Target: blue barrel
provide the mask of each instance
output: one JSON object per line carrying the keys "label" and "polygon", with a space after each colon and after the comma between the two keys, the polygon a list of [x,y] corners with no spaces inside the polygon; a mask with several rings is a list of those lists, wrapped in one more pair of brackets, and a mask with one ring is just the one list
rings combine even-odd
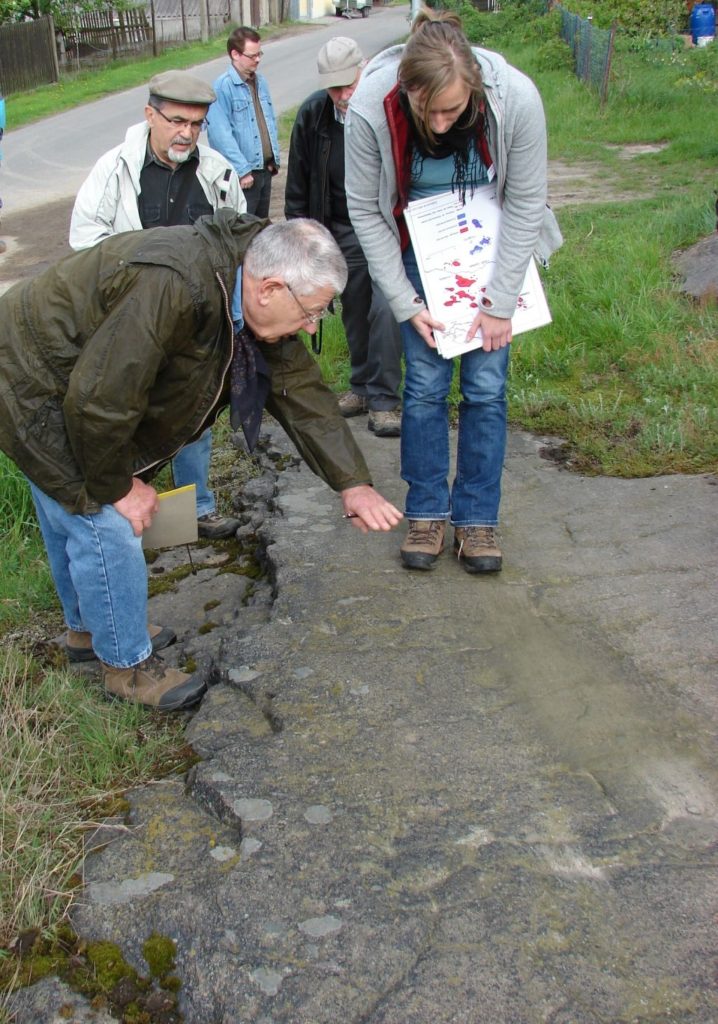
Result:
{"label": "blue barrel", "polygon": [[706,3],[699,3],[694,6],[691,12],[690,19],[690,28],[693,44],[697,46],[704,46],[715,39],[716,21],[716,16],[714,7],[710,4]]}

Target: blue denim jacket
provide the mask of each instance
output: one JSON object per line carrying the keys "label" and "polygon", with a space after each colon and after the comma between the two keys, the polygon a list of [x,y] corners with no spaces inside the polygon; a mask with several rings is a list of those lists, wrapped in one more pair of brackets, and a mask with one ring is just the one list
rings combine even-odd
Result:
{"label": "blue denim jacket", "polygon": [[[261,142],[251,90],[232,65],[212,84],[218,99],[210,106],[207,117],[209,145],[223,155],[232,165],[240,178],[264,166]],[[262,75],[257,74],[258,94],[270,137],[275,163],[279,166],[280,156],[275,115],[266,80]]]}

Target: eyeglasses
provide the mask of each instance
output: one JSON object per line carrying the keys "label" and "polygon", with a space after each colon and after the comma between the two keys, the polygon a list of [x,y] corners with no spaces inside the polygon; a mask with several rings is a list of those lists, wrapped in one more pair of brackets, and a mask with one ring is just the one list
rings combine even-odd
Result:
{"label": "eyeglasses", "polygon": [[179,117],[167,117],[159,108],[155,107],[153,109],[166,121],[174,127],[178,128],[182,128],[186,127],[194,131],[200,131],[205,123],[205,118],[197,120],[192,120]]}
{"label": "eyeglasses", "polygon": [[249,60],[260,60],[264,54],[264,51],[260,49],[260,50],[255,53],[251,54],[244,52],[239,55]]}
{"label": "eyeglasses", "polygon": [[329,315],[329,310],[325,308],[316,313],[309,313],[300,301],[289,284],[284,282],[287,289],[292,296],[302,312],[305,322],[309,324],[314,325],[325,318]]}

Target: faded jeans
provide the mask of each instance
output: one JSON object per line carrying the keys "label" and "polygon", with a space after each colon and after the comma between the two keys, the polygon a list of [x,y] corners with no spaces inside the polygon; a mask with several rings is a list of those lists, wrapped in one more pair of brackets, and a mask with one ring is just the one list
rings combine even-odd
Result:
{"label": "faded jeans", "polygon": [[148,658],[152,648],[147,626],[147,571],[140,537],[136,537],[128,520],[111,505],[102,506],[100,512],[90,515],[78,515],[67,512],[60,504],[30,483],[31,490],[55,586],[61,603],[66,624],[72,630],[90,632],[95,655],[105,664],[118,668],[130,667]]}
{"label": "faded jeans", "polygon": [[208,477],[210,466],[212,439],[211,431],[209,427],[196,441],[182,448],[172,461],[172,470],[175,487],[196,484],[197,518],[214,512],[216,507],[214,493],[208,488]]}
{"label": "faded jeans", "polygon": [[[430,520],[449,519],[454,526],[495,526],[498,522],[502,474],[506,445],[507,421],[506,383],[510,346],[491,352],[475,349],[460,357],[460,392],[456,474],[450,489],[448,480],[450,464],[448,398],[455,364],[427,346],[410,322],[401,323],[406,368],[404,389],[401,443],[401,476],[408,485],[405,513],[408,519]],[[418,294],[424,296],[412,248],[404,254],[405,269]]]}

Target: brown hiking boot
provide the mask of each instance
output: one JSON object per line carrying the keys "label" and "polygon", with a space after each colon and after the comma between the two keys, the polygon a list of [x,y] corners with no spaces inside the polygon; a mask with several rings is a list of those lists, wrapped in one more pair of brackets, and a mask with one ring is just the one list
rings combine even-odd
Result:
{"label": "brown hiking boot", "polygon": [[173,710],[190,706],[199,700],[207,688],[206,673],[199,672],[189,675],[169,666],[159,656],[151,655],[148,659],[127,669],[115,668],[102,663],[103,679],[107,696],[113,699],[119,699],[165,710]]}
{"label": "brown hiking boot", "polygon": [[445,520],[409,520],[409,530],[400,550],[401,559],[405,567],[412,569],[430,570],[444,549]]}
{"label": "brown hiking boot", "polygon": [[339,411],[344,418],[349,418],[364,414],[368,412],[368,403],[366,398],[357,394],[352,391],[349,391],[342,394],[338,399]]}
{"label": "brown hiking boot", "polygon": [[397,407],[391,410],[369,411],[368,422],[368,429],[379,437],[398,437],[401,433],[401,409]]}
{"label": "brown hiking boot", "polygon": [[242,525],[240,520],[233,517],[223,516],[216,512],[211,512],[197,518],[198,536],[202,538],[213,539],[222,539],[231,537],[235,535],[238,528]]}
{"label": "brown hiking boot", "polygon": [[[72,663],[88,662],[97,658],[92,646],[92,635],[88,632],[81,632],[68,629],[61,640],[53,641],[59,643],[67,658]],[[172,629],[149,623],[148,628],[154,654],[155,653],[175,643],[177,638],[176,634]]]}
{"label": "brown hiking boot", "polygon": [[497,541],[495,527],[485,526],[455,527],[454,538],[454,550],[464,569],[470,573],[489,573],[502,571],[502,554]]}

